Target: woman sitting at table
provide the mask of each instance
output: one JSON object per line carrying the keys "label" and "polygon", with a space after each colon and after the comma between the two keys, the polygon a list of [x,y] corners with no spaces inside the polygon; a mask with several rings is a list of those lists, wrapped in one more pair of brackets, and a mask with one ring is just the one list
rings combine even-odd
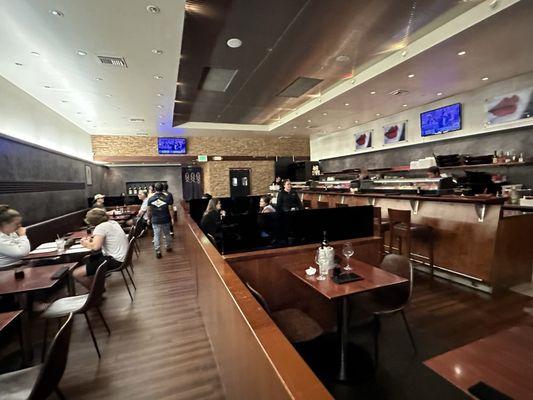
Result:
{"label": "woman sitting at table", "polygon": [[26,229],[21,226],[22,217],[19,212],[7,205],[0,205],[0,269],[16,265],[24,257],[30,252],[30,243],[26,235]]}
{"label": "woman sitting at table", "polygon": [[269,213],[277,211],[275,209],[270,203],[271,200],[269,196],[262,196],[260,199],[259,204],[261,213]]}
{"label": "woman sitting at table", "polygon": [[211,198],[208,203],[208,205],[202,217],[200,225],[202,229],[205,233],[213,236],[216,240],[220,240],[222,237],[222,220],[226,214],[224,210],[221,210],[221,201],[217,198]]}
{"label": "woman sitting at table", "polygon": [[299,197],[297,193],[292,188],[291,181],[287,179],[283,183],[283,188],[278,195],[276,207],[277,211],[288,211],[303,210],[303,206]]}
{"label": "woman sitting at table", "polygon": [[127,237],[120,225],[115,221],[110,220],[105,211],[97,208],[93,208],[87,212],[85,220],[86,223],[95,227],[91,238],[82,238],[80,244],[94,252],[85,259],[85,264],[75,269],[73,273],[74,278],[81,284],[88,289],[90,289],[94,275],[98,267],[102,262],[108,260],[107,269],[113,269],[118,268],[125,259],[128,249],[128,242]]}

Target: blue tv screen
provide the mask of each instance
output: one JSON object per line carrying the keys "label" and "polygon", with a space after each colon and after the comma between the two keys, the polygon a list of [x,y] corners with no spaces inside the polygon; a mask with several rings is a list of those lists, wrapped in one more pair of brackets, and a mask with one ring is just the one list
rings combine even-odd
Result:
{"label": "blue tv screen", "polygon": [[187,142],[186,138],[169,138],[160,137],[158,140],[158,154],[186,154],[187,151],[186,146]]}
{"label": "blue tv screen", "polygon": [[424,137],[460,130],[462,128],[461,113],[461,103],[457,103],[451,105],[425,112],[420,115],[421,123],[421,135]]}

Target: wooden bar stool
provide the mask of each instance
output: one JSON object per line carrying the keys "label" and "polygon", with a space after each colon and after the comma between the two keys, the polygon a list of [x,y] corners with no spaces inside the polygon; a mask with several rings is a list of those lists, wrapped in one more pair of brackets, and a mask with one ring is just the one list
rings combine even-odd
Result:
{"label": "wooden bar stool", "polygon": [[317,201],[317,207],[318,209],[322,209],[329,208],[329,202],[323,201]]}
{"label": "wooden bar stool", "polygon": [[411,253],[411,238],[414,237],[426,242],[428,249],[428,256],[431,276],[433,276],[433,228],[427,225],[419,224],[413,224],[411,221],[411,210],[398,210],[389,208],[388,210],[390,229],[389,251],[393,254],[393,245],[396,239],[398,239],[399,247],[399,254],[402,254],[403,246],[404,240],[407,248],[407,255],[410,259]]}

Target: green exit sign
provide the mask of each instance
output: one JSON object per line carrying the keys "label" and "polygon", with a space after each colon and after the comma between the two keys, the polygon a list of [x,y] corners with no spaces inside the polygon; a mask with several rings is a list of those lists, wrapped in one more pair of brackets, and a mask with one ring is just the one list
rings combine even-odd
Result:
{"label": "green exit sign", "polygon": [[197,157],[197,161],[200,162],[207,162],[208,160],[208,156],[206,155],[198,155]]}

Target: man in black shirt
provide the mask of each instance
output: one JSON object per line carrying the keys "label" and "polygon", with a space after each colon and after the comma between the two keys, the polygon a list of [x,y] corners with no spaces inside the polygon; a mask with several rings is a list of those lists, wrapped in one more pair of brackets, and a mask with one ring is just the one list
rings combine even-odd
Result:
{"label": "man in black shirt", "polygon": [[303,208],[302,204],[298,195],[292,188],[291,182],[288,179],[283,182],[283,190],[281,190],[277,197],[277,201],[276,208],[277,211],[287,211],[302,210]]}
{"label": "man in black shirt", "polygon": [[[169,187],[167,183],[162,183],[163,189],[163,194],[167,195],[169,200],[168,202],[169,206],[172,206],[170,212],[171,212],[171,216],[175,216],[174,206],[174,202],[173,195],[168,190]],[[170,233],[172,237],[174,237],[174,233],[173,224],[171,224],[170,227]]]}
{"label": "man in black shirt", "polygon": [[153,242],[157,258],[161,258],[160,241],[161,233],[164,237],[165,245],[167,251],[172,251],[172,238],[170,234],[170,226],[174,224],[173,214],[172,199],[163,193],[163,185],[160,183],[155,183],[155,194],[148,199],[148,218],[152,225],[154,233],[154,238]]}

